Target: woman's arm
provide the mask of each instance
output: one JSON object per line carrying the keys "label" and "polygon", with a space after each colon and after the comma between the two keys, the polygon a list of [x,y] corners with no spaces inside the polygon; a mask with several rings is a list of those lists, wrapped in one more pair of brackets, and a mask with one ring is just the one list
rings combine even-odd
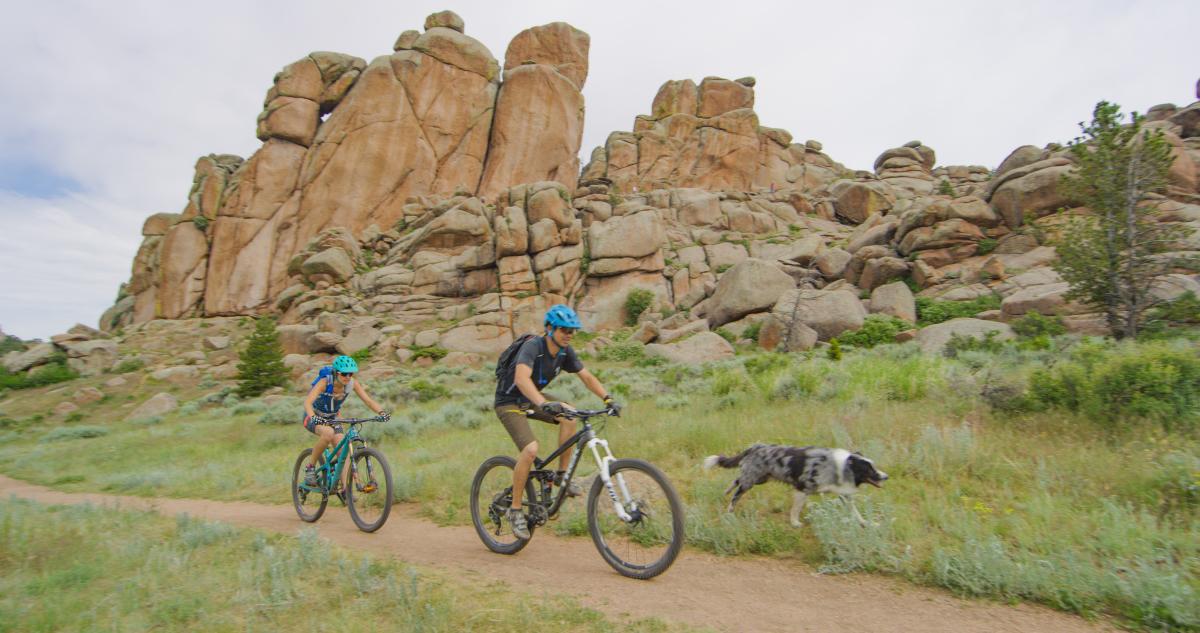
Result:
{"label": "woman's arm", "polygon": [[369,408],[377,414],[383,412],[383,407],[381,406],[368,395],[362,382],[356,379],[354,382],[354,388],[356,393]]}

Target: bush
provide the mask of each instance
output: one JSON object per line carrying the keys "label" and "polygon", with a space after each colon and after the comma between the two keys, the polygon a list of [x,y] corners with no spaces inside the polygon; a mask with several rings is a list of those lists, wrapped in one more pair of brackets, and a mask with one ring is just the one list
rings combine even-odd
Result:
{"label": "bush", "polygon": [[65,364],[64,359],[41,366],[28,373],[10,373],[0,368],[0,390],[11,389],[15,390],[33,388],[69,381],[78,377],[78,373],[73,370]]}
{"label": "bush", "polygon": [[723,327],[719,327],[714,332],[731,344],[736,344],[737,338],[735,334],[729,330]]}
{"label": "bush", "polygon": [[913,328],[912,324],[891,315],[872,314],[866,317],[863,326],[859,330],[844,332],[837,338],[841,343],[863,348],[871,348],[881,344],[894,343],[896,334]]}
{"label": "bush", "polygon": [[27,347],[23,341],[17,337],[9,335],[0,336],[0,357],[12,351],[24,351]]}
{"label": "bush", "polygon": [[938,194],[951,197],[955,197],[955,191],[953,185],[946,179],[942,179],[939,183],[937,191]]}
{"label": "bush", "polygon": [[994,238],[984,238],[978,242],[978,249],[976,255],[987,255],[994,251],[998,244],[998,240]]}
{"label": "bush", "polygon": [[436,345],[425,347],[414,346],[409,348],[413,353],[412,359],[415,360],[421,358],[430,358],[436,361],[442,359],[448,354],[448,350],[443,347]]}
{"label": "bush", "polygon": [[637,324],[638,318],[644,311],[650,307],[655,297],[654,293],[649,290],[641,288],[635,288],[629,292],[624,303],[625,319],[626,325],[632,326]]}
{"label": "bush", "polygon": [[626,340],[613,343],[599,350],[597,354],[598,360],[622,361],[635,361],[645,356],[645,346],[641,343],[635,340]]}
{"label": "bush", "polygon": [[239,356],[237,380],[239,384],[237,390],[238,395],[243,398],[256,396],[273,387],[286,385],[288,377],[287,370],[283,363],[283,350],[279,340],[274,319],[266,317],[256,319],[254,332],[250,336],[246,347]]}
{"label": "bush", "polygon": [[1158,422],[1165,428],[1195,428],[1200,408],[1200,357],[1193,349],[1174,349],[1162,343],[1104,349],[1099,346],[1083,346],[1072,355],[1072,359],[1053,368],[1034,371],[1030,381],[1031,394],[1044,406],[1065,408],[1111,425],[1124,421],[1143,420]]}
{"label": "bush", "polygon": [[1058,336],[1066,333],[1061,317],[1056,316],[1043,316],[1037,310],[1033,310],[1011,324],[1012,329],[1020,338],[1028,338]]}
{"label": "bush", "polygon": [[983,337],[978,337],[953,333],[943,349],[943,355],[949,358],[956,358],[960,352],[977,351],[991,353],[999,352],[1004,346],[1004,342],[995,339],[999,332],[994,330],[986,332]]}
{"label": "bush", "polygon": [[408,386],[415,392],[417,400],[424,402],[440,398],[448,397],[450,393],[449,389],[439,384],[422,379],[411,381]]}
{"label": "bush", "polygon": [[120,374],[133,372],[142,369],[145,365],[145,361],[140,357],[123,358],[116,366],[113,367],[112,372]]}
{"label": "bush", "polygon": [[747,326],[743,333],[743,337],[751,340],[757,342],[762,326],[762,322],[760,321]]}
{"label": "bush", "polygon": [[995,294],[966,301],[939,301],[923,297],[916,297],[916,303],[919,327],[936,324],[956,318],[973,317],[980,312],[997,309],[1000,307],[1000,297]]}
{"label": "bush", "polygon": [[74,427],[61,427],[53,429],[42,436],[41,441],[48,442],[77,439],[84,439],[100,437],[108,434],[108,429],[104,427],[94,426],[76,426]]}
{"label": "bush", "polygon": [[830,341],[830,344],[827,350],[827,358],[832,361],[838,361],[842,360],[843,355],[839,339],[835,338]]}

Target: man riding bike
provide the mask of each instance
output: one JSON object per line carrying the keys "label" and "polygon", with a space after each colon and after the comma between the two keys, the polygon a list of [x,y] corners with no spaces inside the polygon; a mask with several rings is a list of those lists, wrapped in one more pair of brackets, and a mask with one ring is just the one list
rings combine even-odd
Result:
{"label": "man riding bike", "polygon": [[[559,425],[559,445],[575,434],[576,421],[561,415],[572,406],[541,392],[562,370],[576,374],[587,388],[602,399],[607,406],[620,410],[598,379],[585,368],[569,344],[582,325],[577,315],[569,306],[559,304],[551,307],[544,317],[544,336],[531,336],[516,350],[510,367],[498,380],[494,404],[497,415],[520,451],[513,472],[512,502],[507,517],[514,535],[522,539],[531,538],[522,504],[524,487],[539,447],[527,418]],[[568,463],[568,455],[563,453],[556,482],[560,485]],[[580,488],[572,481],[567,489],[568,496],[578,496]],[[534,414],[526,415],[527,409],[534,409]]]}
{"label": "man riding bike", "polygon": [[326,448],[340,442],[344,434],[341,424],[332,424],[326,420],[334,419],[352,389],[372,411],[386,419],[391,416],[368,395],[362,383],[354,378],[358,370],[357,362],[349,356],[341,355],[334,359],[327,376],[324,369],[314,382],[305,400],[304,405],[306,415],[302,423],[305,429],[318,436],[309,464],[305,468],[305,485],[318,486],[316,471],[317,461]]}

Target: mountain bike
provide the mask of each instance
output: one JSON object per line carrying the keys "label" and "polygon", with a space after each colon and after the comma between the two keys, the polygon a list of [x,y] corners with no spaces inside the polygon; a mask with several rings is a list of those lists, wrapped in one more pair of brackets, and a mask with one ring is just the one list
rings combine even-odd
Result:
{"label": "mountain bike", "polygon": [[[650,463],[637,459],[615,459],[606,441],[597,436],[598,429],[588,422],[590,418],[617,415],[616,411],[610,408],[598,410],[570,410],[562,415],[580,420],[583,428],[544,459],[535,459],[525,486],[524,503],[530,533],[555,518],[567,495],[568,487],[585,449],[591,452],[599,468],[587,497],[587,523],[592,540],[606,562],[622,575],[638,579],[649,579],[666,571],[677,557],[684,540],[683,506],[676,492],[664,474]],[[516,554],[530,542],[514,536],[505,516],[512,503],[512,476],[516,461],[510,456],[494,456],[484,461],[475,474],[470,491],[470,507],[473,524],[481,540],[491,551],[503,554]],[[552,490],[555,472],[549,465],[573,447],[568,466],[556,495]]]}
{"label": "mountain bike", "polygon": [[393,501],[393,484],[389,465],[381,452],[366,445],[358,430],[359,425],[369,422],[383,422],[383,417],[362,419],[330,419],[331,424],[343,423],[350,425],[341,441],[335,447],[326,449],[318,460],[317,472],[318,486],[309,486],[304,483],[304,469],[313,451],[311,447],[301,452],[295,462],[292,473],[292,497],[297,514],[304,522],[315,522],[324,514],[330,495],[338,497],[347,507],[353,521],[360,530],[371,533],[377,530],[387,521]]}

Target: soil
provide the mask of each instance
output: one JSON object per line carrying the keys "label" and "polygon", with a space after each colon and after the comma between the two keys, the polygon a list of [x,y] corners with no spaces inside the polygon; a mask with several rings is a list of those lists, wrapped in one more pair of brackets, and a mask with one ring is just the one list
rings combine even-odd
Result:
{"label": "soil", "polygon": [[288,534],[313,525],[322,537],[336,544],[485,581],[502,581],[516,588],[541,594],[562,592],[614,619],[657,617],[665,621],[732,632],[768,631],[977,632],[1087,632],[1120,630],[1104,622],[1094,622],[1041,607],[959,599],[940,590],[915,586],[900,580],[868,575],[828,576],[793,561],[719,557],[686,548],[669,571],[650,582],[622,578],[604,563],[588,538],[559,538],[545,531],[536,533],[533,542],[516,556],[496,555],[485,549],[470,526],[440,527],[416,515],[416,506],[396,506],[386,525],[374,535],[360,532],[335,500],[318,524],[300,522],[291,506],[202,500],[134,497],[99,494],[66,493],[0,476],[0,494],[51,504],[94,503],[133,509],[150,509],[169,515],[184,513],[200,518]]}

